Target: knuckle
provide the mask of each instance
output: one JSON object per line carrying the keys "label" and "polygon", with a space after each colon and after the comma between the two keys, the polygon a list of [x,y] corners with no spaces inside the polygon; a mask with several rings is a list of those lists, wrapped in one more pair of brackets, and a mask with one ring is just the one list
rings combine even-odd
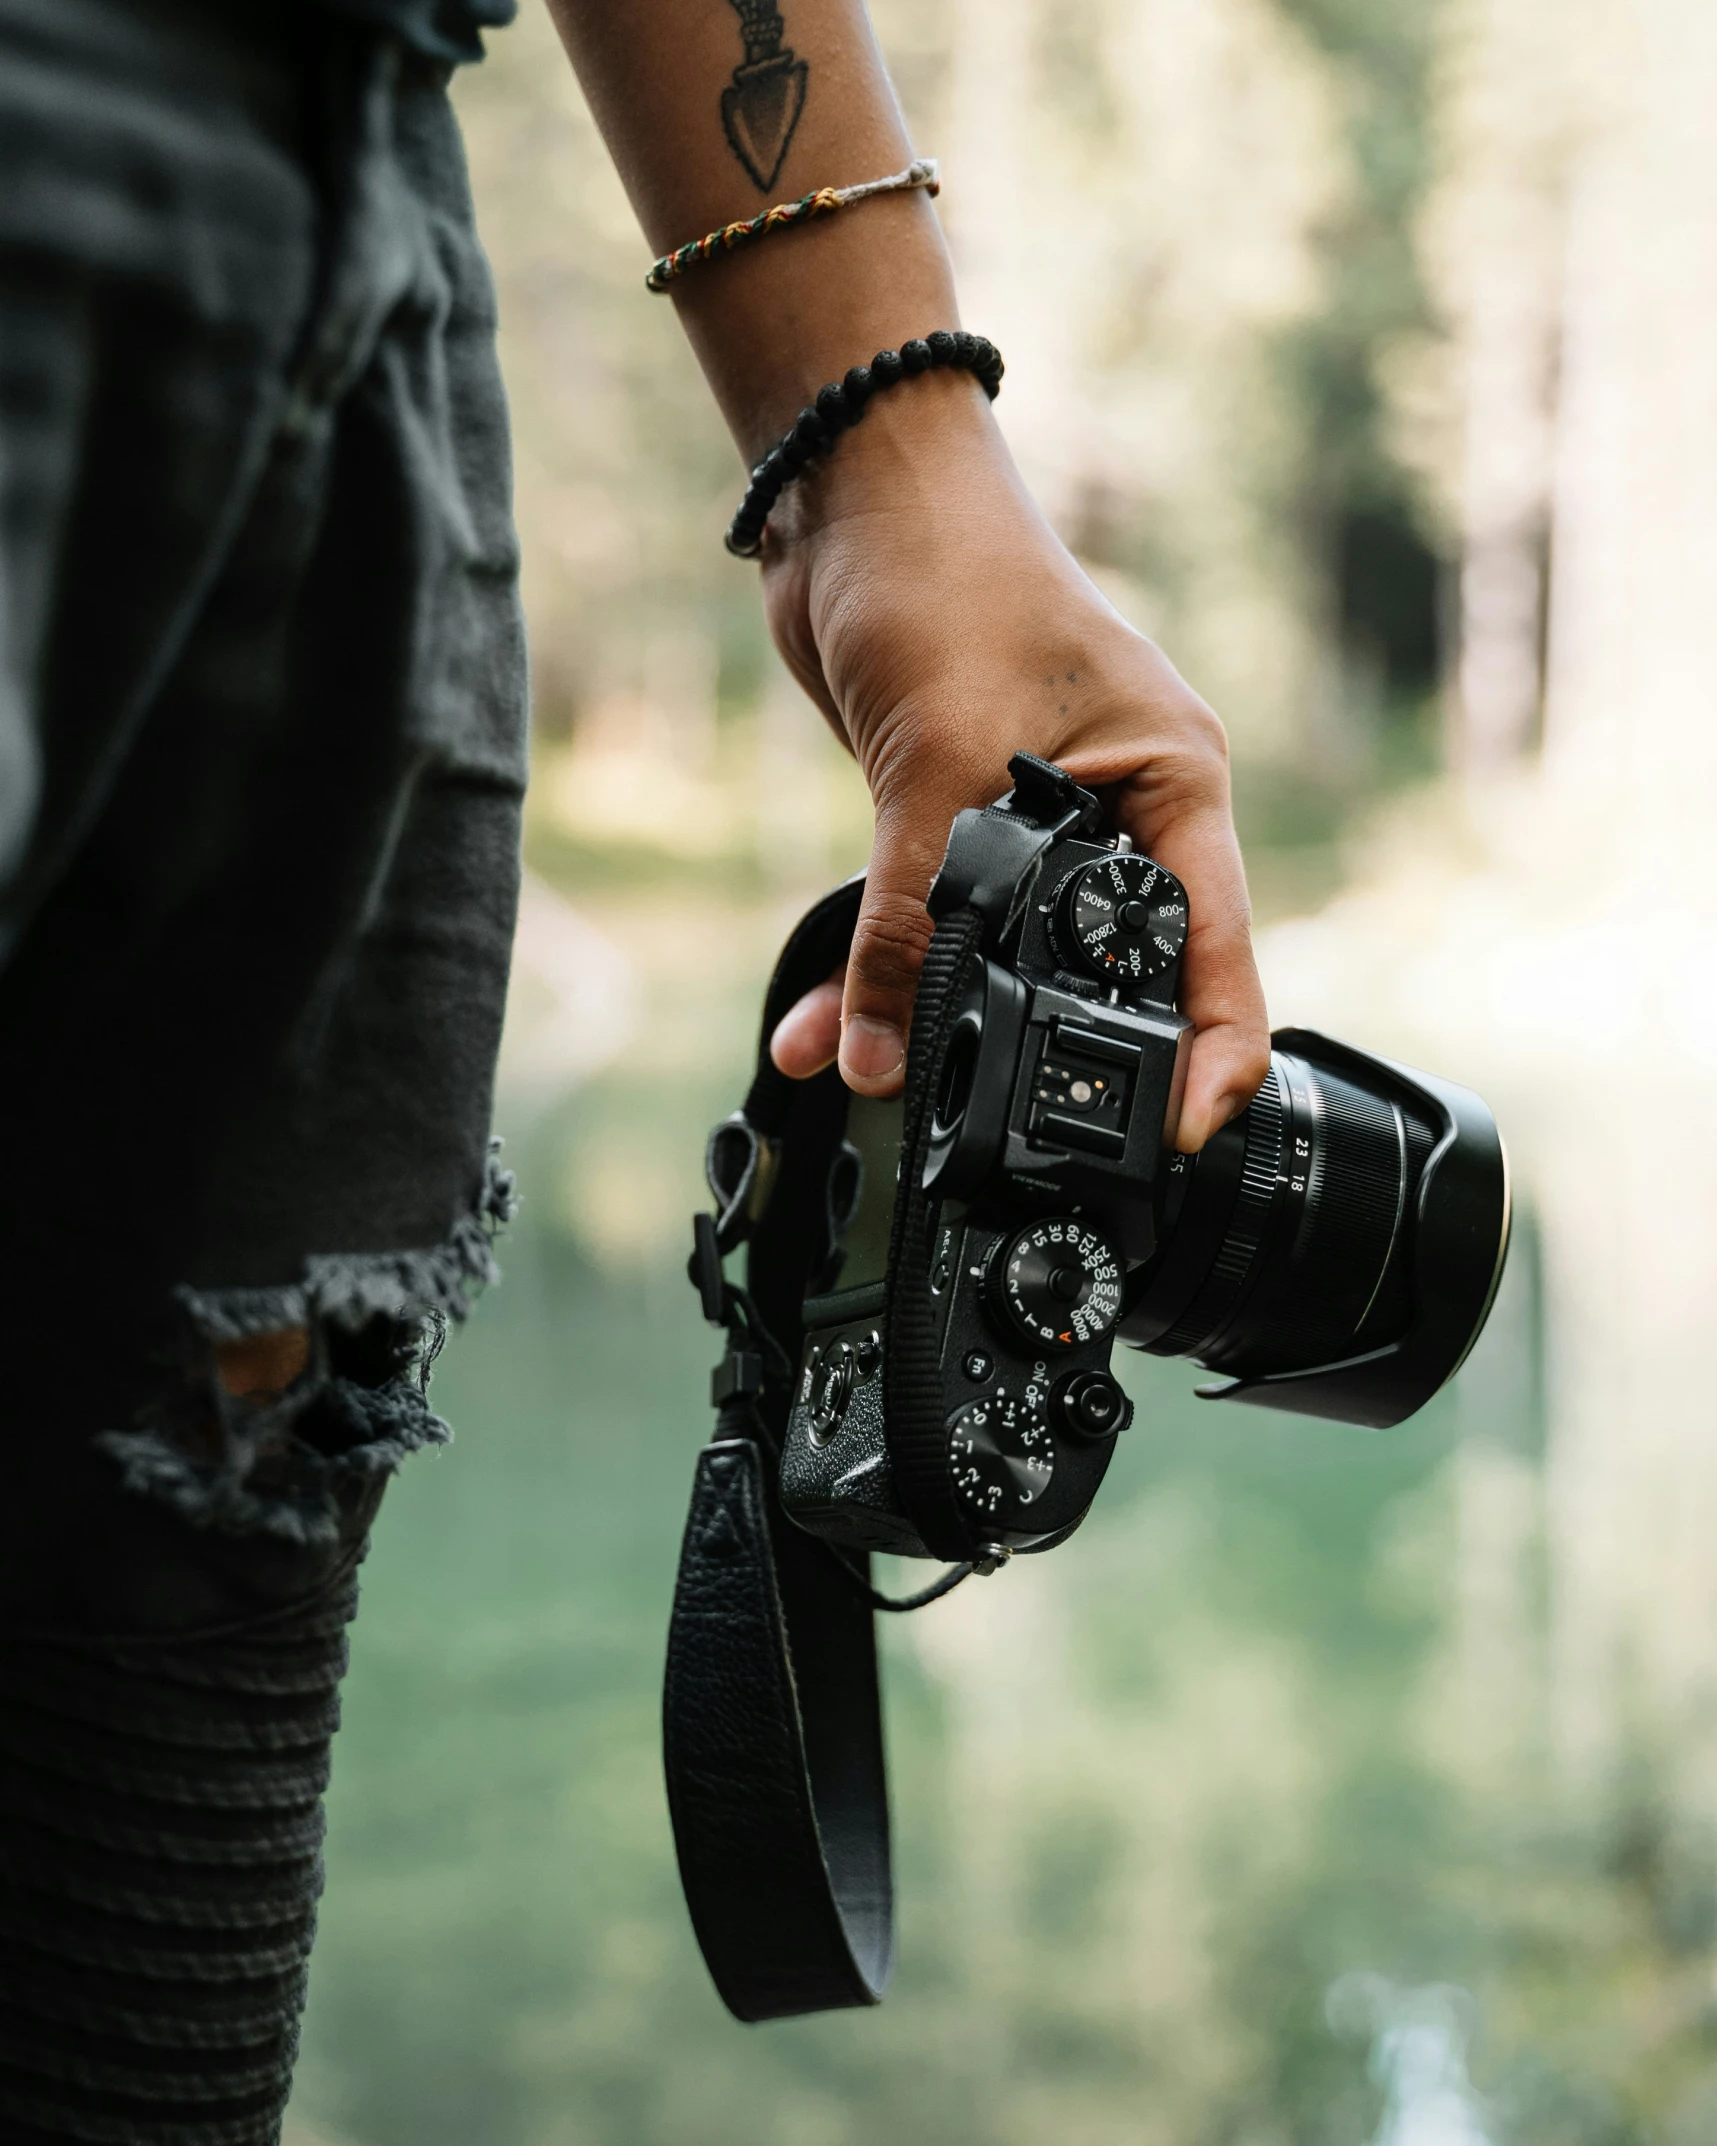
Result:
{"label": "knuckle", "polygon": [[1186,719],[1173,721],[1140,752],[1125,786],[1156,825],[1205,817],[1226,825],[1230,812],[1230,776],[1227,737],[1219,721],[1203,703],[1196,701]]}
{"label": "knuckle", "polygon": [[915,987],[935,925],[923,905],[904,897],[885,897],[861,917],[852,946],[849,965],[858,978],[870,989],[885,992],[909,992]]}
{"label": "knuckle", "polygon": [[1169,751],[1180,750],[1192,756],[1226,762],[1228,755],[1228,740],[1224,725],[1208,702],[1183,681],[1176,679],[1174,690],[1167,696],[1162,713],[1163,725],[1174,741]]}
{"label": "knuckle", "polygon": [[1232,1085],[1235,1091],[1250,1097],[1260,1088],[1269,1070],[1271,1055],[1268,1034],[1260,1034],[1250,1038],[1236,1053],[1232,1076]]}
{"label": "knuckle", "polygon": [[1163,801],[1184,808],[1219,806],[1226,811],[1229,777],[1227,738],[1216,718],[1207,711],[1205,720],[1197,730],[1178,738],[1155,758],[1151,771],[1151,786]]}
{"label": "knuckle", "polygon": [[1237,871],[1220,876],[1209,872],[1202,873],[1195,888],[1189,878],[1189,892],[1194,898],[1188,940],[1202,957],[1225,963],[1238,956],[1250,967],[1251,905],[1243,876]]}
{"label": "knuckle", "polygon": [[1213,708],[1199,696],[1192,695],[1187,712],[1187,722],[1190,733],[1211,755],[1226,763],[1229,753],[1228,737],[1225,726]]}

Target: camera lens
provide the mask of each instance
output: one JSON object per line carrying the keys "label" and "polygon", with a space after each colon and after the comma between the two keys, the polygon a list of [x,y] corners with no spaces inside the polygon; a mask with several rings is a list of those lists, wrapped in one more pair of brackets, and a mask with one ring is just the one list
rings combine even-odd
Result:
{"label": "camera lens", "polygon": [[1457,1368],[1487,1315],[1508,1237],[1507,1166],[1490,1112],[1469,1092],[1301,1031],[1281,1035],[1263,1086],[1243,1116],[1220,1131],[1197,1158],[1177,1157],[1161,1219],[1159,1253],[1132,1281],[1120,1337],[1155,1354],[1187,1357],[1236,1379],[1220,1396],[1380,1426],[1410,1414]]}

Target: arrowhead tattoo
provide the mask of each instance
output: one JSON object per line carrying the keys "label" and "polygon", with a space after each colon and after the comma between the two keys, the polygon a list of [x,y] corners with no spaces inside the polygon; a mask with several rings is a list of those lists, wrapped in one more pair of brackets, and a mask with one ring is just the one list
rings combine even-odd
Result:
{"label": "arrowhead tattoo", "polygon": [[805,101],[808,70],[805,62],[797,60],[789,49],[736,69],[721,99],[723,125],[729,143],[760,191],[771,189],[787,153]]}
{"label": "arrowhead tattoo", "polygon": [[783,44],[784,23],[772,0],[730,0],[740,18],[744,57],[721,96],[722,122],[728,142],[758,189],[766,192],[773,187],[789,148],[807,96],[808,66]]}

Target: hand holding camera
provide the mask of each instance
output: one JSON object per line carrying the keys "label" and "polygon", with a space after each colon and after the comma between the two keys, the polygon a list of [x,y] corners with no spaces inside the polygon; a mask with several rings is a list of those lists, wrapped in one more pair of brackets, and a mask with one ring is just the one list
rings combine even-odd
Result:
{"label": "hand holding camera", "polygon": [[[1196,1030],[1178,1139],[1190,1151],[1247,1104],[1269,1058],[1264,1002],[1250,948],[1246,882],[1230,814],[1227,745],[1219,719],[1155,645],[1119,618],[1068,552],[1021,485],[989,406],[967,379],[939,373],[914,384],[912,406],[883,397],[814,478],[792,485],[770,522],[762,579],[770,626],[788,667],[859,761],[875,802],[875,837],[856,927],[834,983],[807,978],[805,999],[783,1009],[775,1056],[784,1069],[802,1078],[837,1056],[850,1087],[870,1096],[898,1093],[918,968],[930,934],[924,903],[957,810],[994,799],[1008,742],[1066,766],[1103,799],[1112,824],[1188,886],[1195,910],[1180,999]],[[1008,710],[999,754],[996,709]]]}

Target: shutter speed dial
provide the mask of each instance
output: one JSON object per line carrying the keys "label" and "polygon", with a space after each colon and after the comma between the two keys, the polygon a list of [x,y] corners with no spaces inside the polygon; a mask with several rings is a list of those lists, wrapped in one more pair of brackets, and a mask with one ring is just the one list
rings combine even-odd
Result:
{"label": "shutter speed dial", "polygon": [[1185,890],[1173,875],[1138,852],[1104,857],[1074,872],[1059,891],[1052,913],[1053,935],[1062,960],[1117,986],[1137,985],[1164,974],[1178,963],[1187,936],[1188,912]]}
{"label": "shutter speed dial", "polygon": [[1114,1251],[1102,1237],[1076,1218],[1050,1218],[1030,1224],[999,1244],[989,1260],[986,1277],[990,1307],[1003,1323],[1038,1348],[1066,1349],[1102,1338],[1119,1319],[1122,1301],[1121,1268]]}

